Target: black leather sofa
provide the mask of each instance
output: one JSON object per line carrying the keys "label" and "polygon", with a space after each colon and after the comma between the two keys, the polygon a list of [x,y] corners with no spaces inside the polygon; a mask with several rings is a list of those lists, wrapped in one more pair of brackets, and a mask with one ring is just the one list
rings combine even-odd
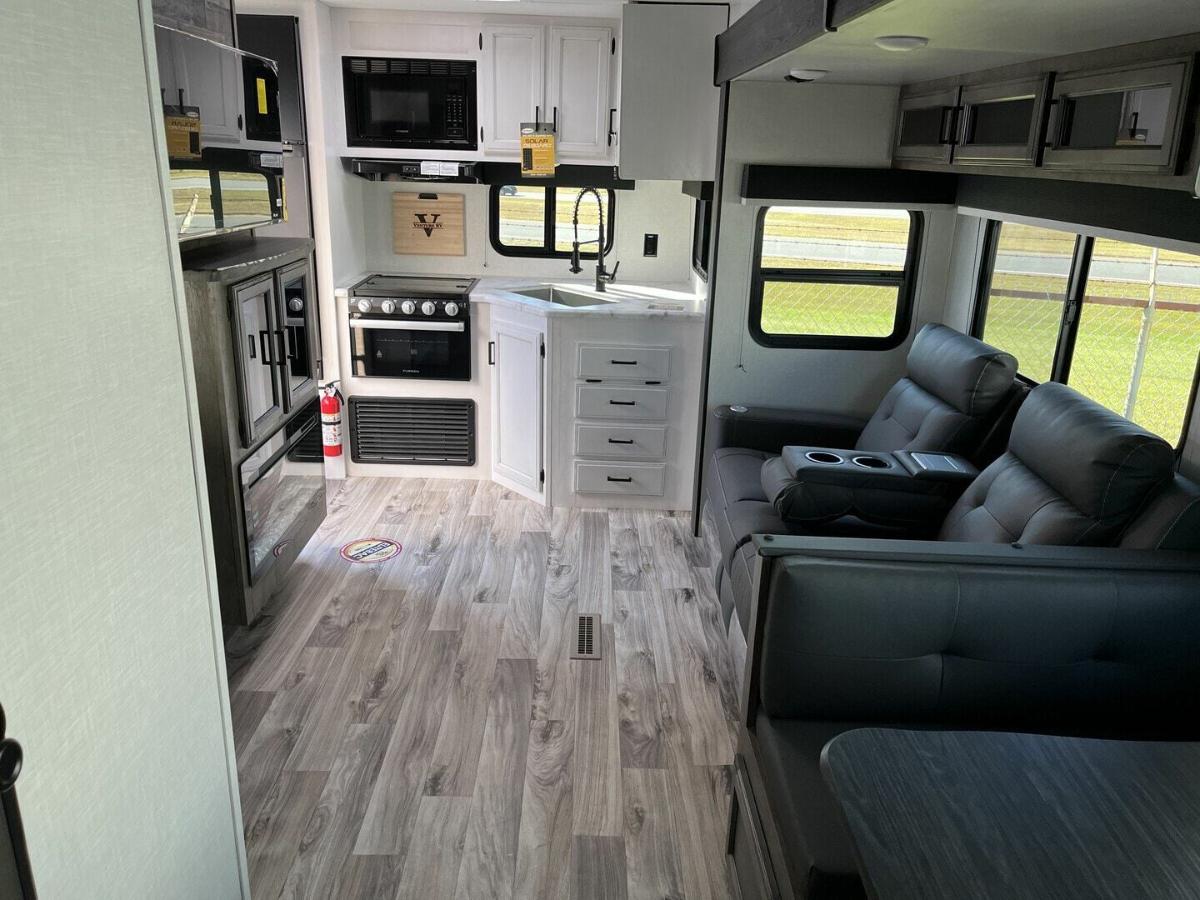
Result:
{"label": "black leather sofa", "polygon": [[[869,421],[839,415],[769,407],[720,406],[711,411],[707,435],[711,451],[704,470],[703,514],[721,548],[714,574],[727,626],[735,612],[744,632],[750,586],[748,538],[754,533],[802,533],[806,529],[790,527],[774,509],[762,486],[762,469],[789,444],[876,451],[941,451],[961,455],[981,466],[991,461],[1005,446],[1010,425],[1028,390],[1015,380],[1017,361],[1009,354],[940,324],[923,326],[908,353],[906,374],[887,392]],[[823,524],[821,534],[905,536],[894,529],[872,529],[852,519]]]}
{"label": "black leather sofa", "polygon": [[1007,451],[983,471],[947,516],[936,542],[757,534],[745,545],[752,582],[746,625],[748,645],[730,846],[744,896],[835,898],[862,896],[851,843],[818,767],[821,750],[833,736],[860,725],[1005,730],[1148,739],[1200,739],[1200,487],[1175,473],[1173,452],[1164,442],[1059,384],[1035,388],[1016,417]]}

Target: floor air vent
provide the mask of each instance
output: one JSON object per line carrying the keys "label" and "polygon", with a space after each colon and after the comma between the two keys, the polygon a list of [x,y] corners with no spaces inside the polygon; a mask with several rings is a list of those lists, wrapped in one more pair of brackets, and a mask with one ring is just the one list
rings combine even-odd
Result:
{"label": "floor air vent", "polygon": [[600,615],[578,615],[576,643],[575,652],[571,654],[571,659],[590,660],[596,660],[601,659]]}
{"label": "floor air vent", "polygon": [[475,464],[475,403],[471,400],[350,397],[348,404],[352,461],[363,463],[470,466]]}

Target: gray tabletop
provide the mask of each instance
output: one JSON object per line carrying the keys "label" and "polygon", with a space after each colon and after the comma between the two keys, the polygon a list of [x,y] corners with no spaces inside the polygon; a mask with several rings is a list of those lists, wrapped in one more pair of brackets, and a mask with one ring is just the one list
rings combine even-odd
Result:
{"label": "gray tabletop", "polygon": [[1128,742],[985,732],[953,732],[864,729],[844,733],[829,743],[821,757],[824,774],[842,808],[855,843],[868,893],[879,900],[987,898],[1053,900],[1057,898],[1191,898],[1200,898],[1200,744]]}

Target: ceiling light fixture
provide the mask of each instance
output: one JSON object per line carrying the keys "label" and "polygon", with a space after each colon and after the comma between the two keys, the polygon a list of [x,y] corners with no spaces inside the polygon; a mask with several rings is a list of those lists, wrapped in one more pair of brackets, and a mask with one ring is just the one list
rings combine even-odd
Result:
{"label": "ceiling light fixture", "polygon": [[884,50],[895,52],[908,52],[928,46],[929,38],[921,36],[897,35],[888,35],[875,38],[874,42],[877,47]]}
{"label": "ceiling light fixture", "polygon": [[794,83],[807,83],[822,79],[829,74],[828,70],[818,69],[810,69],[792,68],[785,77],[785,80]]}

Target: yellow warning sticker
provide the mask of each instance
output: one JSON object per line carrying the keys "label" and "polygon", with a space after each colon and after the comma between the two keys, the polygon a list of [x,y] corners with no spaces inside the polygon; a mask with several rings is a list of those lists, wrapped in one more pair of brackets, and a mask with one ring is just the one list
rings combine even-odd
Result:
{"label": "yellow warning sticker", "polygon": [[521,140],[521,175],[527,177],[545,177],[554,175],[556,163],[556,138],[552,132],[540,132],[522,129]]}
{"label": "yellow warning sticker", "polygon": [[255,78],[256,83],[257,105],[259,115],[268,115],[267,84],[265,78]]}

